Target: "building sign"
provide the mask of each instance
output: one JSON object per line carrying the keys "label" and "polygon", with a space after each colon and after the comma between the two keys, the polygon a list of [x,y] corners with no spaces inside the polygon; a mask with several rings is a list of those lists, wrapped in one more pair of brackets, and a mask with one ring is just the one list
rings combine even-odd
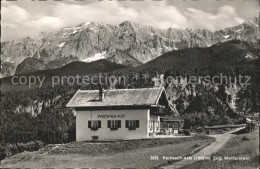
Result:
{"label": "building sign", "polygon": [[125,115],[109,115],[105,114],[107,115],[98,115],[98,118],[125,118]]}

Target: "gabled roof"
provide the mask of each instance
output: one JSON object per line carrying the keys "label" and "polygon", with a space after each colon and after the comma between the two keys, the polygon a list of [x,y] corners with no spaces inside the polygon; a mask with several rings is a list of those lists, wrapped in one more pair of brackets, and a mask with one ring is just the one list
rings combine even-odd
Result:
{"label": "gabled roof", "polygon": [[74,96],[72,98],[67,105],[67,107],[73,107],[77,108],[82,107],[96,107],[117,106],[146,106],[157,105],[159,99],[163,91],[164,92],[165,92],[164,88],[143,88],[139,89],[114,89],[104,90],[104,97],[103,101],[99,100],[99,90],[78,90]]}

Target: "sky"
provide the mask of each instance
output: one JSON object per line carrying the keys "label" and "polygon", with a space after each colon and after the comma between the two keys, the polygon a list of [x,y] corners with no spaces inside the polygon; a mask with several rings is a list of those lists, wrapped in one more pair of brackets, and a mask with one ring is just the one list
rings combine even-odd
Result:
{"label": "sky", "polygon": [[1,5],[2,9],[1,14],[1,31],[2,37],[1,41],[8,41],[23,38],[28,36],[32,36],[41,32],[49,32],[56,31],[64,27],[75,26],[81,23],[92,21],[93,22],[117,25],[127,20],[142,24],[164,29],[171,27],[176,28],[207,29],[211,31],[214,31],[240,24],[245,20],[259,15],[260,8],[258,0],[170,0],[154,1],[150,0],[136,1],[127,0],[123,1],[114,0],[114,1],[105,0],[101,1],[97,0],[85,0],[79,1],[71,0],[55,1],[53,0],[43,1],[19,0],[17,1],[1,1]]}

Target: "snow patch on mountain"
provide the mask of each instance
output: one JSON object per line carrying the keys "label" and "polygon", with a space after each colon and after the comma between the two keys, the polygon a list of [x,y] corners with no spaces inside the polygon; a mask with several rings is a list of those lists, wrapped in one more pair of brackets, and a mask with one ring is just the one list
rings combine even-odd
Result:
{"label": "snow patch on mountain", "polygon": [[64,46],[66,42],[62,42],[61,44],[57,45],[58,47],[62,48]]}
{"label": "snow patch on mountain", "polygon": [[73,27],[74,31],[75,30],[81,29],[81,27]]}
{"label": "snow patch on mountain", "polygon": [[92,22],[88,22],[84,23],[84,26],[90,25],[91,23]]}
{"label": "snow patch on mountain", "polygon": [[81,60],[84,62],[91,62],[96,61],[102,59],[106,59],[107,58],[106,53],[106,51],[103,51],[105,52],[95,54],[95,55],[90,57],[86,59]]}
{"label": "snow patch on mountain", "polygon": [[8,62],[11,63],[16,63],[12,61],[11,58],[7,58],[6,60],[2,61],[2,63]]}
{"label": "snow patch on mountain", "polygon": [[227,35],[223,36],[225,39],[227,39],[231,36],[230,35]]}
{"label": "snow patch on mountain", "polygon": [[79,31],[75,30],[71,33],[74,34],[78,32]]}
{"label": "snow patch on mountain", "polygon": [[95,28],[89,28],[89,30],[93,30],[91,31],[96,32],[97,29]]}

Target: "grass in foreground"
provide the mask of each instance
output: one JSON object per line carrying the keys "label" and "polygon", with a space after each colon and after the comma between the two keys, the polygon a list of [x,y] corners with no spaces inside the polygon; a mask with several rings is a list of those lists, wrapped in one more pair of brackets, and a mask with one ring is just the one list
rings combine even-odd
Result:
{"label": "grass in foreground", "polygon": [[205,136],[198,136],[194,137],[172,138],[161,138],[149,139],[135,140],[121,141],[96,143],[82,142],[75,142],[67,144],[64,145],[48,153],[51,154],[82,154],[94,156],[107,154],[105,155],[111,155],[122,152],[130,150],[153,147],[157,147],[170,144],[178,144],[191,141],[196,141],[205,140],[203,141],[211,140],[212,138]]}
{"label": "grass in foreground", "polygon": [[215,161],[211,160],[207,161],[200,161],[193,163],[193,164],[182,167],[182,169],[221,169],[219,168],[228,169],[255,169],[259,168],[259,130],[258,128],[253,131],[254,132],[248,133],[237,133],[237,135],[233,138],[228,141],[227,144],[216,153],[211,156],[212,157],[222,157],[223,160],[225,156],[226,157],[249,157],[249,160],[229,160]]}
{"label": "grass in foreground", "polygon": [[[210,142],[214,141],[214,138],[203,136],[194,136],[196,137],[176,138],[150,139],[148,140],[133,140],[125,142],[107,143],[106,144],[102,143],[93,144],[82,142],[71,143],[60,147],[48,153],[35,152],[31,153],[22,153],[12,157],[12,158],[4,160],[1,167],[16,168],[16,167],[23,168],[150,168],[163,162],[163,156],[183,156],[197,148]],[[150,156],[158,156],[159,160],[151,160]]]}

